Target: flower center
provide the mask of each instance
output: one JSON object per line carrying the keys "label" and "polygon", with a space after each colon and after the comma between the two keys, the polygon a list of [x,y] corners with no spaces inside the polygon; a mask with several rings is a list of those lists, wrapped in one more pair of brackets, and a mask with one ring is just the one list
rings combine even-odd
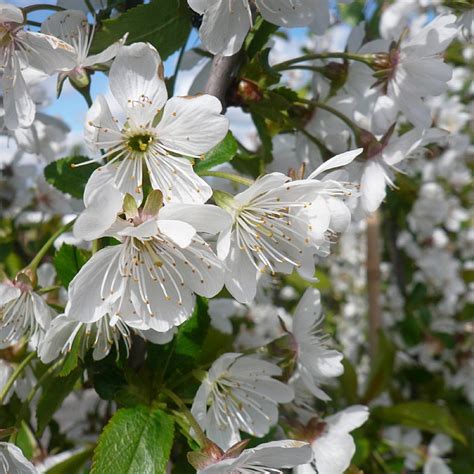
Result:
{"label": "flower center", "polygon": [[127,147],[132,151],[142,152],[146,152],[151,144],[153,143],[154,137],[149,134],[138,134],[140,135],[135,135],[129,138],[127,142]]}

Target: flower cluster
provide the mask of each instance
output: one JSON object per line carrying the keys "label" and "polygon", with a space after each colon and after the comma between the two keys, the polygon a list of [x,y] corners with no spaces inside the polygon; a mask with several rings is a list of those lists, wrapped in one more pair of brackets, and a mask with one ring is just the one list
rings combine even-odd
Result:
{"label": "flower cluster", "polygon": [[[0,208],[0,406],[0,439],[9,434],[10,441],[0,443],[0,471],[34,473],[88,463],[95,443],[91,472],[181,472],[186,462],[202,474],[276,473],[319,474],[404,469],[451,473],[446,457],[455,449],[462,453],[465,434],[453,419],[474,401],[472,340],[474,329],[467,315],[472,304],[473,232],[470,228],[469,101],[473,92],[468,69],[472,17],[463,1],[448,5],[402,0],[367,9],[321,0],[189,0],[170,10],[164,1],[144,2],[130,10],[129,2],[59,0],[57,5],[0,6]],[[83,125],[52,116],[48,89],[53,78],[58,100],[86,99]],[[48,16],[34,14],[43,9],[57,11]],[[191,50],[189,38],[203,43]],[[124,444],[123,433],[136,438]],[[200,30],[190,37],[191,24]]]}

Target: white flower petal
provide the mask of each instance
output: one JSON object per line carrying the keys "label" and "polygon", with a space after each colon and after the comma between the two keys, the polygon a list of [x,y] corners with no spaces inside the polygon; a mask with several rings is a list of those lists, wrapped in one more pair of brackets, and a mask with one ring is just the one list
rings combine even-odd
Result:
{"label": "white flower petal", "polygon": [[219,207],[212,205],[204,205],[177,203],[173,203],[165,206],[160,212],[160,218],[166,220],[180,220],[186,222],[192,226],[196,231],[211,234],[216,234],[231,226],[232,222],[231,216],[225,211]]}
{"label": "white flower petal", "polygon": [[[322,12],[324,15],[324,5],[320,6],[317,0],[266,0],[256,0],[257,7],[265,20],[273,24],[290,28],[307,26],[312,23],[316,16]],[[328,14],[326,10],[326,15]]]}
{"label": "white flower petal", "polygon": [[173,97],[166,104],[163,110],[163,116],[155,130],[161,144],[170,151],[183,155],[197,157],[207,152],[221,141],[226,136],[229,126],[227,118],[221,115],[222,105],[216,97],[205,94],[200,96],[190,97]]}
{"label": "white flower petal", "polygon": [[239,1],[230,3],[228,0],[188,0],[189,5],[196,11],[204,15],[204,17],[199,32],[200,37],[207,50],[214,54],[221,54],[228,56],[235,54],[241,49],[245,37],[251,26],[251,15],[250,8],[247,1]]}
{"label": "white flower petal", "polygon": [[308,179],[314,178],[322,173],[331,169],[337,168],[346,165],[350,163],[358,156],[364,151],[361,147],[357,149],[348,151],[337,155],[333,157],[326,161],[322,164],[314,171],[309,175]]}
{"label": "white flower petal", "polygon": [[111,92],[119,104],[136,126],[148,125],[165,104],[167,97],[166,86],[162,78],[162,64],[160,56],[154,47],[147,43],[134,43],[134,44],[122,47],[118,53],[111,67],[109,75],[109,81]]}
{"label": "white flower petal", "polygon": [[239,248],[234,241],[231,245],[229,254],[226,260],[227,268],[225,279],[225,286],[234,298],[241,303],[251,303],[255,297],[257,285],[257,271],[244,250]]}
{"label": "white flower petal", "polygon": [[386,196],[386,174],[381,164],[375,160],[370,160],[365,166],[361,179],[360,188],[362,206],[365,211],[371,213],[378,209],[378,208]]}
{"label": "white flower petal", "polygon": [[28,31],[24,31],[25,39],[30,45],[28,53],[28,64],[32,67],[48,74],[52,74],[59,71],[68,71],[74,68],[76,64],[76,56],[74,48],[65,42],[60,40],[56,37],[36,32]]}
{"label": "white flower petal", "polygon": [[119,272],[119,258],[123,249],[123,245],[110,246],[98,251],[91,258],[81,269],[69,285],[68,293],[69,299],[65,311],[67,317],[74,320],[84,322],[92,322],[97,321],[106,314],[107,310],[106,306],[108,301],[113,300],[119,297],[121,288],[124,283],[124,279]]}
{"label": "white flower petal", "polygon": [[181,248],[185,248],[189,246],[193,238],[196,234],[194,227],[187,223],[177,220],[167,220],[161,219],[157,221],[157,224],[159,231],[166,235]]}
{"label": "white flower petal", "polygon": [[6,127],[11,130],[19,128],[29,127],[33,122],[35,115],[35,105],[30,95],[26,84],[21,72],[21,67],[17,57],[13,56],[5,66],[2,78],[3,98],[3,103],[5,111],[4,119]]}

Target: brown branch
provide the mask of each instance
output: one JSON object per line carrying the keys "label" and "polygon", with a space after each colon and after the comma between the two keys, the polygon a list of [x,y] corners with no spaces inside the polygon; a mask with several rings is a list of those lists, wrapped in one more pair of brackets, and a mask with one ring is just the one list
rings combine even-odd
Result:
{"label": "brown branch", "polygon": [[377,211],[367,218],[367,279],[368,301],[369,340],[369,348],[372,358],[376,352],[378,341],[378,334],[381,324],[381,314],[380,293],[381,289],[380,260],[380,213]]}
{"label": "brown branch", "polygon": [[213,95],[221,101],[223,108],[223,112],[225,112],[226,106],[226,94],[229,87],[236,77],[243,58],[243,53],[241,51],[232,56],[215,55],[213,59],[211,71],[205,89],[205,93]]}

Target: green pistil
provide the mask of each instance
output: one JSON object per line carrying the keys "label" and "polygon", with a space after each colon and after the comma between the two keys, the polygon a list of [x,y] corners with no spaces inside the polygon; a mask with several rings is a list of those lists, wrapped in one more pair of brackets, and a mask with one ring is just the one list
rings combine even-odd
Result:
{"label": "green pistil", "polygon": [[141,152],[146,152],[153,141],[153,136],[146,134],[141,135],[137,135],[133,136],[128,140],[127,144],[129,148],[134,151]]}

